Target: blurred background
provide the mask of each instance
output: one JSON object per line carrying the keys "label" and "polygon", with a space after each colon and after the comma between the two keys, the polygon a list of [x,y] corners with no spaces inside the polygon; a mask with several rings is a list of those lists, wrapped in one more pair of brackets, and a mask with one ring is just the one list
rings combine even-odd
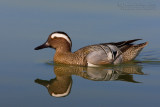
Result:
{"label": "blurred background", "polygon": [[[98,43],[109,42],[113,42],[139,38],[144,40],[141,42],[149,41],[149,45],[143,50],[139,60],[154,60],[159,61],[160,20],[160,0],[88,0],[83,0],[79,1],[75,0],[9,0],[0,0],[0,33],[1,37],[0,42],[0,87],[1,96],[0,99],[0,105],[7,107],[20,106],[33,106],[58,105],[62,106],[67,104],[70,105],[76,105],[80,103],[79,100],[85,96],[81,96],[78,100],[78,96],[72,95],[68,103],[67,98],[63,99],[54,99],[48,95],[45,89],[42,91],[40,86],[34,83],[35,78],[40,78],[49,79],[55,76],[53,73],[53,66],[46,65],[47,62],[52,61],[55,50],[47,49],[39,51],[34,51],[35,47],[45,42],[49,34],[55,31],[65,31],[71,38],[73,43],[72,52],[84,46]],[[76,79],[81,88],[75,85],[75,89],[82,89],[80,93],[86,90],[82,88],[84,84],[84,80],[79,78],[80,79]],[[115,89],[117,85],[123,90],[122,86],[129,85],[121,82],[114,85],[111,81],[110,85]],[[146,73],[154,69],[156,72],[160,68],[151,68],[155,66],[154,64],[146,68],[144,67]],[[96,99],[90,100],[89,98],[84,101],[88,101],[91,106],[100,106],[90,102],[100,100],[95,98]],[[158,88],[160,88],[155,82],[160,79],[157,79],[149,84],[145,88],[150,86],[151,84],[155,83]],[[98,102],[103,106],[106,105],[104,98],[103,100]],[[109,100],[111,106],[115,105],[117,104],[113,104],[115,96],[114,98]],[[106,87],[101,82],[100,89],[105,89]],[[160,105],[158,101],[154,99],[151,104],[155,103]],[[143,102],[142,102],[142,106],[150,106]],[[150,98],[158,97],[155,90],[155,95]],[[72,99],[76,99],[77,100],[73,103]],[[86,88],[90,82],[85,84]],[[115,101],[121,100],[118,97]],[[120,101],[117,105],[122,105]],[[107,97],[102,94],[105,99]],[[155,74],[155,76],[160,75],[160,74]],[[95,86],[95,83],[91,85]],[[130,88],[134,88],[131,85]],[[90,92],[89,96],[92,95]],[[136,104],[141,104],[140,102]],[[101,96],[98,96],[99,99]],[[134,97],[138,98],[139,96]]]}

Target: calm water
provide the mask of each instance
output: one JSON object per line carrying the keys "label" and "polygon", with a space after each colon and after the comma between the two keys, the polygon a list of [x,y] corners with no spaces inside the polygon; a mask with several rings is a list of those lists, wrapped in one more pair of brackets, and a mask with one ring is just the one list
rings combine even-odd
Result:
{"label": "calm water", "polygon": [[[157,0],[134,0],[134,2],[130,0],[107,0],[109,1],[102,0],[98,1],[84,0],[78,1],[70,0],[66,1],[50,0],[45,1],[37,0],[0,0],[0,27],[1,31],[0,48],[0,106],[5,107],[47,107],[51,106],[60,107],[72,107],[70,106],[79,107],[83,106],[104,107],[108,106],[115,107],[117,106],[122,107],[133,107],[137,106],[142,107],[160,106],[160,50],[159,46],[160,34],[160,2]],[[39,51],[35,51],[34,48],[46,41],[47,38],[50,33],[59,30],[67,32],[70,36],[73,42],[72,52],[84,46],[97,43],[126,40],[130,39],[141,38],[145,41],[149,41],[149,45],[144,49],[134,62],[129,63],[117,66],[96,68],[64,66],[54,65],[52,59],[55,51],[51,49],[46,49]],[[57,98],[50,95],[51,93],[55,92],[57,88],[61,89],[62,91],[68,89],[69,91],[66,97]]]}

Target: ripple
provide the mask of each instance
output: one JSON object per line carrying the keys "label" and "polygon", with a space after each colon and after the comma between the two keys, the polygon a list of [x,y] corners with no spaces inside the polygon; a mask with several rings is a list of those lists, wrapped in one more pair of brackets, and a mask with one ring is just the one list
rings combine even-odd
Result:
{"label": "ripple", "polygon": [[158,49],[153,49],[155,50],[151,50],[143,52],[137,57],[135,62],[138,62],[148,64],[156,65],[160,65],[160,50]]}

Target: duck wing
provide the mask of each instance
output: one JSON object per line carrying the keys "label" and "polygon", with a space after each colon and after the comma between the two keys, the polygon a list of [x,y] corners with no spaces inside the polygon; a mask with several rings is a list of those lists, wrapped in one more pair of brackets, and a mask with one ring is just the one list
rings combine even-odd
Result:
{"label": "duck wing", "polygon": [[100,44],[102,45],[106,45],[111,44],[116,46],[120,49],[122,53],[129,49],[132,45],[133,47],[133,42],[140,40],[143,40],[141,39],[132,39],[134,40],[130,40],[118,42],[104,43]]}
{"label": "duck wing", "polygon": [[130,44],[134,45],[132,43],[139,40],[143,40],[141,39],[132,39],[134,40],[130,40],[118,42],[112,42],[108,44],[116,45],[117,47],[121,47],[127,45],[132,45]]}

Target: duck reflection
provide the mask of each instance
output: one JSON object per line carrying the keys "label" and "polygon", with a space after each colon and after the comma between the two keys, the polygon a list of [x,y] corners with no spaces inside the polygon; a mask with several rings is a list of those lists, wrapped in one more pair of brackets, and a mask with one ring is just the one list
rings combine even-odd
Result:
{"label": "duck reflection", "polygon": [[50,95],[56,97],[64,97],[68,95],[69,95],[72,85],[72,75],[76,75],[81,77],[85,79],[96,81],[107,81],[116,80],[129,82],[136,83],[141,83],[139,82],[134,80],[132,74],[136,74],[143,75],[142,68],[141,66],[137,65],[125,65],[110,67],[85,67],[71,66],[58,65],[54,66],[54,72],[56,76],[54,79],[48,80],[36,79],[35,82],[44,86],[47,88]]}

